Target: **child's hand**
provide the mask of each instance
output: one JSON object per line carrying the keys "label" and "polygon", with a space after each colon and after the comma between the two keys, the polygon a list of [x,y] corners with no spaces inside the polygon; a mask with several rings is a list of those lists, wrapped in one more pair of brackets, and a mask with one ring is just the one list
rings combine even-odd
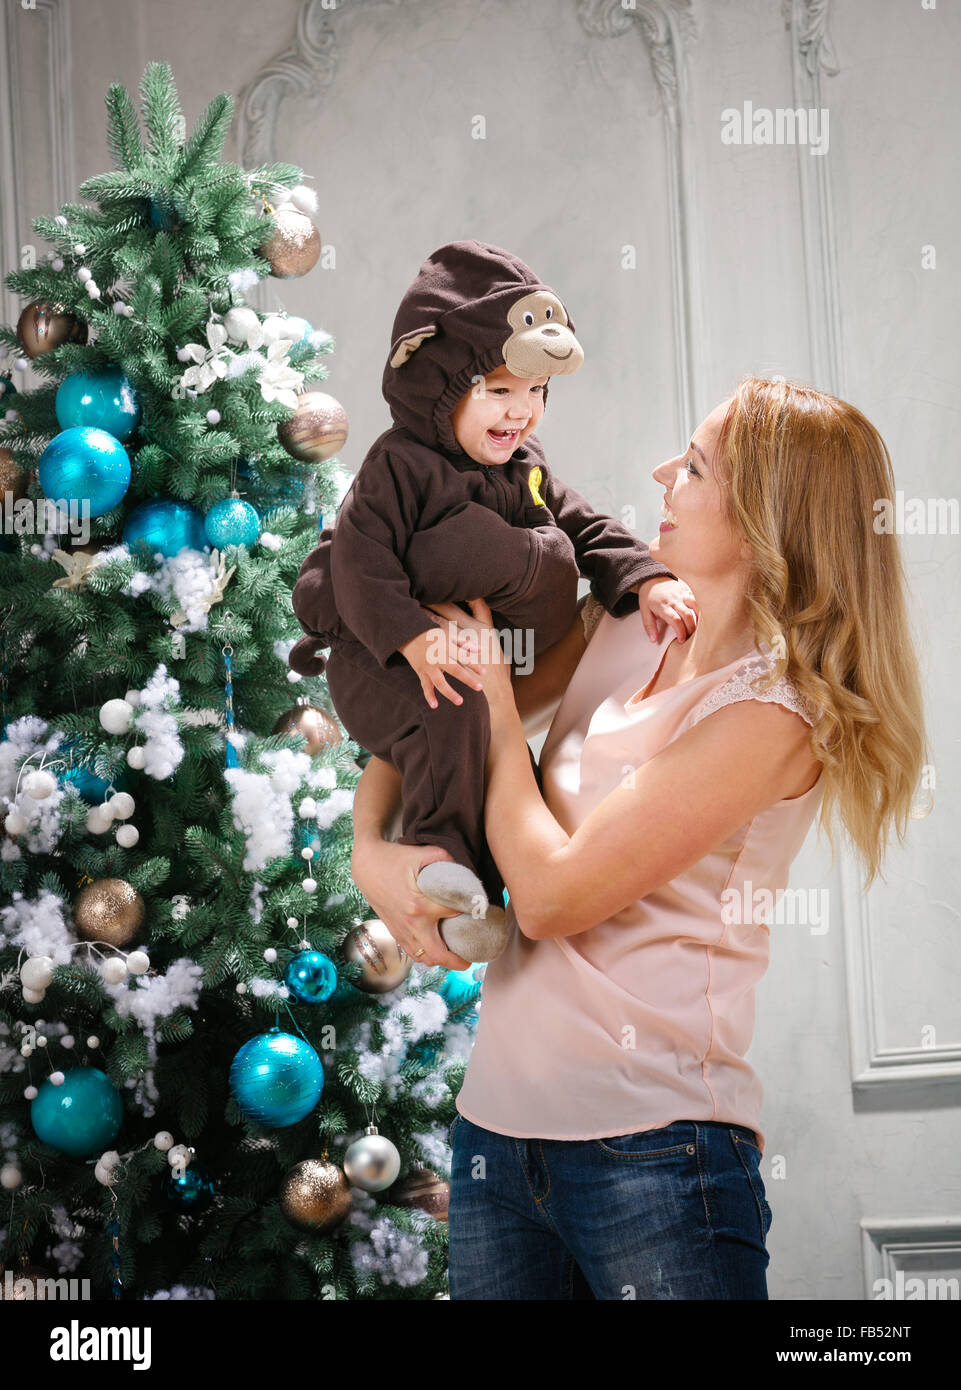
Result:
{"label": "child's hand", "polygon": [[699,612],[697,600],[687,584],[682,581],[655,577],[634,586],[633,591],[637,593],[645,629],[653,643],[660,642],[663,632],[662,621],[673,628],[679,642],[684,642],[695,629]]}
{"label": "child's hand", "polygon": [[432,628],[418,635],[398,649],[418,675],[426,699],[431,708],[438,708],[435,689],[456,705],[463,704],[463,698],[448,685],[445,673],[450,675],[479,691],[483,689],[481,682],[470,668],[469,651],[465,640],[460,638],[449,622],[443,627]]}

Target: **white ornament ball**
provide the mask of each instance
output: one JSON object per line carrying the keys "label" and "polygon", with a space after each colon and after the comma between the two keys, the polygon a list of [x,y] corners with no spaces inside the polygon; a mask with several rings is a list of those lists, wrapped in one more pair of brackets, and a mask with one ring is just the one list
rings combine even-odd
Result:
{"label": "white ornament ball", "polygon": [[50,1083],[55,1086],[60,1086],[64,1083],[65,1075],[63,1071],[57,1070],[52,1072],[49,1078]]}
{"label": "white ornament ball", "polygon": [[311,216],[317,213],[319,205],[316,189],[304,184],[294,186],[289,192],[289,199],[299,211]]}
{"label": "white ornament ball", "polygon": [[300,673],[292,670],[287,671],[287,677],[288,683],[294,684],[295,683],[299,683],[303,678]]}
{"label": "white ornament ball", "polygon": [[91,807],[85,817],[85,824],[88,831],[95,834],[105,833],[110,830],[113,818],[104,805]]}
{"label": "white ornament ball", "polygon": [[62,258],[58,256],[51,261],[51,267],[57,272],[63,271],[64,266],[64,262]]}
{"label": "white ornament ball", "polygon": [[129,749],[126,755],[126,760],[129,766],[136,770],[140,770],[144,767],[146,758],[144,746],[135,745]]}
{"label": "white ornament ball", "polygon": [[12,835],[19,835],[26,829],[28,823],[26,818],[19,810],[14,809],[7,814],[4,822],[6,830]]}
{"label": "white ornament ball", "polygon": [[100,971],[103,979],[110,984],[118,984],[127,977],[127,966],[124,960],[117,957],[110,957],[102,963]]}
{"label": "white ornament ball", "polygon": [[23,783],[24,791],[34,800],[42,800],[48,798],[56,788],[56,780],[51,773],[44,770],[36,770],[28,774]]}
{"label": "white ornament ball", "polygon": [[128,954],[126,963],[127,969],[132,975],[140,975],[145,974],[150,967],[150,961],[148,956],[145,951],[138,950]]}
{"label": "white ornament ball", "polygon": [[301,857],[308,861],[312,860],[314,856],[314,850],[308,846],[305,846],[301,851]]}
{"label": "white ornament ball", "polygon": [[73,1036],[67,1033],[60,1038],[60,1045],[65,1048],[70,1049],[75,1046],[75,1040]]}
{"label": "white ornament ball", "polygon": [[30,1100],[35,1099],[38,1093],[38,1088],[33,1085],[28,1085],[24,1090],[23,1094],[25,1099]]}
{"label": "white ornament ball", "polygon": [[106,803],[108,809],[114,819],[126,820],[134,813],[136,806],[133,796],[126,792],[116,792]]}
{"label": "white ornament ball", "polygon": [[125,848],[133,848],[138,842],[140,837],[139,832],[135,826],[123,824],[117,829],[115,837],[118,844]]}
{"label": "white ornament ball", "polygon": [[238,982],[236,986],[236,993],[241,995],[246,994],[248,988],[245,982]]}
{"label": "white ornament ball", "polygon": [[48,1038],[40,1033],[36,1038],[36,1046],[40,1048],[45,1048],[48,1043]]}
{"label": "white ornament ball", "polygon": [[78,269],[76,273],[78,280],[82,283],[86,283],[92,279],[92,273],[88,267],[83,266]]}
{"label": "white ornament ball", "polygon": [[296,928],[299,924],[299,919],[293,916],[289,916],[286,920],[286,925],[290,928]]}
{"label": "white ornament ball", "polygon": [[167,1159],[168,1163],[172,1168],[177,1167],[187,1167],[191,1161],[192,1156],[190,1148],[182,1144],[178,1144],[171,1147],[167,1152]]}
{"label": "white ornament ball", "polygon": [[99,299],[101,296],[101,291],[96,282],[91,279],[86,284],[85,289],[91,299]]}
{"label": "white ornament ball", "polygon": [[119,1166],[120,1160],[120,1155],[118,1151],[106,1151],[100,1157],[98,1161],[101,1166],[108,1170],[112,1170]]}
{"label": "white ornament ball", "polygon": [[117,300],[113,304],[113,312],[119,316],[124,316],[127,306],[123,301]]}
{"label": "white ornament ball", "polygon": [[129,730],[134,711],[132,706],[124,699],[113,699],[106,702],[99,711],[99,717],[101,725],[107,732],[118,735],[125,733]]}
{"label": "white ornament ball", "polygon": [[124,698],[126,702],[135,707],[139,707],[142,703],[141,692],[135,689],[131,689],[126,692]]}
{"label": "white ornament ball", "polygon": [[89,1035],[86,1041],[89,1048],[94,1049],[98,1048],[100,1045],[100,1040],[98,1036],[94,1035]]}
{"label": "white ornament ball", "polygon": [[206,420],[209,425],[214,426],[221,422],[221,413],[215,409],[211,409],[206,414]]}
{"label": "white ornament ball", "polygon": [[302,889],[309,894],[313,894],[317,889],[317,881],[309,877],[302,881]]}
{"label": "white ornament ball", "polygon": [[84,255],[87,249],[85,244],[81,243],[77,243],[73,245],[73,252],[78,255]]}
{"label": "white ornament ball", "polygon": [[46,993],[45,989],[33,989],[29,987],[22,987],[23,998],[26,1003],[37,1004],[42,1001]]}
{"label": "white ornament ball", "polygon": [[19,1168],[12,1163],[4,1164],[0,1171],[0,1186],[7,1190],[14,1190],[22,1183],[22,1174]]}
{"label": "white ornament ball", "polygon": [[260,320],[255,310],[247,306],[236,306],[227,311],[223,321],[230,341],[236,344],[246,344],[251,334],[260,331]]}
{"label": "white ornament ball", "polygon": [[43,990],[53,981],[54,964],[52,958],[46,955],[30,957],[24,961],[20,968],[20,977],[23,984],[28,987],[35,990]]}
{"label": "white ornament ball", "polygon": [[317,812],[317,804],[316,800],[310,797],[305,797],[301,802],[298,809],[298,813],[301,818],[313,818]]}
{"label": "white ornament ball", "polygon": [[268,963],[274,963],[277,959],[277,952],[275,948],[269,947],[264,950],[263,955],[264,960]]}
{"label": "white ornament ball", "polygon": [[154,1137],[153,1143],[156,1149],[162,1152],[166,1152],[173,1146],[174,1142],[173,1135],[167,1131],[159,1131]]}
{"label": "white ornament ball", "polygon": [[27,1043],[24,1043],[20,1049],[21,1056],[28,1058],[33,1055],[35,1049]]}
{"label": "white ornament ball", "polygon": [[107,1187],[113,1186],[117,1179],[117,1175],[115,1171],[104,1167],[99,1160],[95,1166],[94,1173],[96,1180],[103,1185]]}

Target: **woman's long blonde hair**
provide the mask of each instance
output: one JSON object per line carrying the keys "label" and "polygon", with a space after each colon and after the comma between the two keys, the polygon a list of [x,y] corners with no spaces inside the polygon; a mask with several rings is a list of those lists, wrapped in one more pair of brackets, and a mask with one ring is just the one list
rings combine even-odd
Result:
{"label": "woman's long blonde hair", "polygon": [[753,575],[748,595],[757,644],[776,660],[772,681],[786,673],[821,714],[811,732],[811,750],[823,762],[825,786],[819,822],[834,850],[831,822],[837,813],[863,863],[866,889],[880,873],[892,825],[903,844],[909,818],[919,814],[915,800],[927,753],[919,667],[907,614],[907,587],[898,536],[875,529],[878,499],[895,499],[895,482],[889,452],[877,429],[854,407],[830,395],[792,382],[751,377],[738,385],[718,440],[718,458],[729,475],[729,519],[745,535],[753,557]]}

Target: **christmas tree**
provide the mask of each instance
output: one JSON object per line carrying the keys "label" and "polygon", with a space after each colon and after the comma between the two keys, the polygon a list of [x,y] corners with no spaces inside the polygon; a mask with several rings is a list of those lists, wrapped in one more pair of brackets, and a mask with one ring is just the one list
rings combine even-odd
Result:
{"label": "christmas tree", "polygon": [[140,82],[141,114],[118,83],[107,92],[108,145],[117,167],[82,184],[82,199],[32,224],[53,250],[6,275],[7,287],[27,301],[17,325],[1,329],[0,501],[2,508],[0,850],[0,1297],[36,1297],[42,1278],[89,1279],[93,1298],[431,1298],[445,1294],[447,1135],[468,1052],[478,986],[469,972],[414,971],[350,880],[351,799],[365,751],[342,735],[320,677],[296,701],[286,655],[301,632],[290,605],[291,588],[343,483],[334,466],[348,426],[341,406],[321,390],[333,339],[298,316],[258,313],[243,298],[263,277],[296,278],[317,263],[316,196],[289,163],[248,170],[220,160],[233,109],[228,95],[213,100],[187,138],[170,68],[153,62]]}

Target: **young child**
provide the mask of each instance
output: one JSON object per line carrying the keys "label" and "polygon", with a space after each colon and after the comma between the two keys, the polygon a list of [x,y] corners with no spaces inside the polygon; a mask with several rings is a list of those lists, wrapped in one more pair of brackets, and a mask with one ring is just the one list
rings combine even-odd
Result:
{"label": "young child", "polygon": [[[460,913],[440,923],[448,949],[468,960],[492,960],[507,944],[502,882],[484,836],[484,787],[490,725],[485,694],[466,684],[462,695],[447,684],[445,672],[464,684],[471,677],[461,650],[447,644],[448,630],[421,605],[484,597],[496,622],[538,654],[562,638],[575,616],[578,575],[590,578],[594,596],[613,617],[643,608],[661,617],[675,617],[669,601],[691,594],[624,526],[592,510],[585,499],[550,473],[534,429],[543,415],[549,377],[574,372],[584,359],[565,305],[520,259],[493,245],[467,240],[440,247],[425,263],[399,306],[382,387],[395,423],[373,443],[336,516],[302,566],[291,600],[306,635],[291,650],[289,665],[304,676],[325,671],[334,707],[352,739],[399,770],[402,780],[402,844],[442,845],[456,861],[430,863],[417,877],[422,893]],[[326,662],[315,648],[330,647]]]}

